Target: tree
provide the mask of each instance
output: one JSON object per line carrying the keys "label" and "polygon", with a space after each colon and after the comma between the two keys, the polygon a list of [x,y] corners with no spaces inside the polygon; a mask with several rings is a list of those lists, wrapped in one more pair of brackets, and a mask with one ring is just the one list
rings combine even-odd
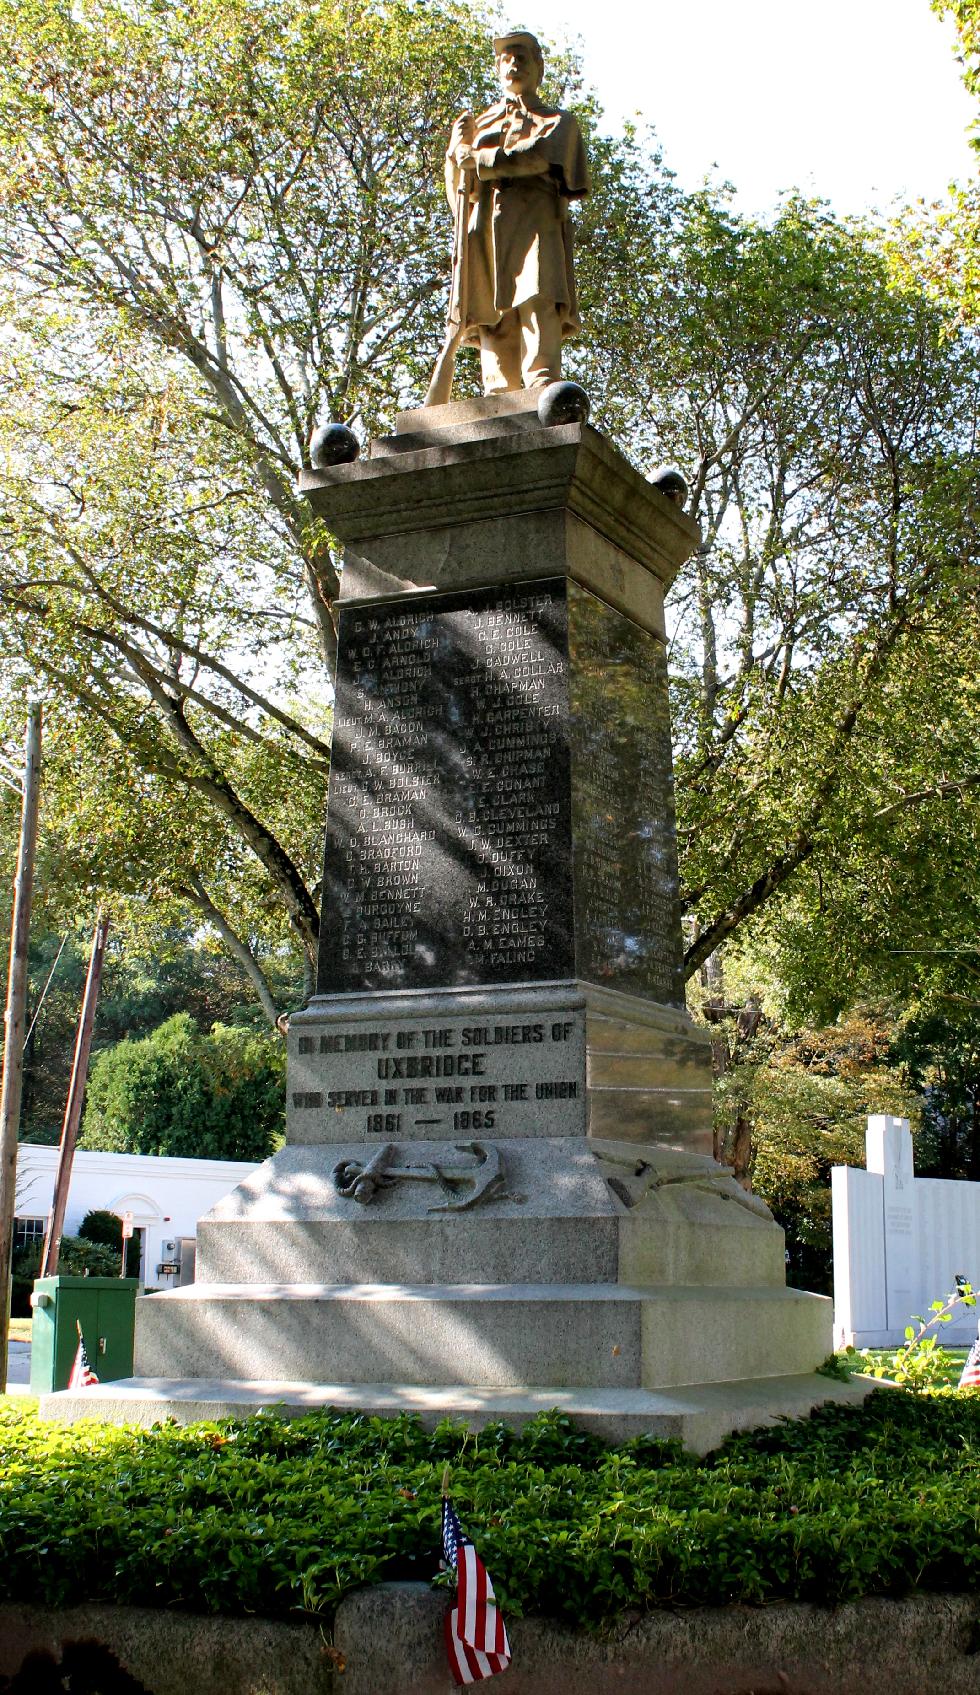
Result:
{"label": "tree", "polygon": [[216,1024],[209,1035],[201,1035],[188,1013],[174,1015],[149,1036],[104,1050],[93,1065],[87,1092],[80,1149],[199,1158],[262,1161],[282,1143],[284,1051],[273,1037]]}
{"label": "tree", "polygon": [[[922,1128],[916,1140],[915,1157],[918,1176],[980,1181],[980,1038],[975,1016],[979,1003],[975,998],[972,1005],[927,1003],[911,1015],[894,1046],[896,1052],[922,1096]],[[980,949],[973,947],[971,962],[974,978],[980,973]]]}
{"label": "tree", "polygon": [[[5,360],[7,572],[3,586],[9,666],[40,674],[89,719],[83,760],[112,748],[126,871],[134,860],[217,927],[245,962],[255,951],[221,905],[227,890],[260,881],[313,969],[318,917],[314,898],[328,751],[322,703],[334,649],[337,576],[329,539],[294,490],[320,412],[376,423],[380,409],[416,381],[439,326],[430,255],[447,244],[435,161],[454,100],[487,71],[485,46],[464,8],[348,5],[184,4],[145,12],[111,4],[74,12],[43,1],[0,7],[4,54],[1,254],[7,267]],[[132,843],[134,809],[143,810],[142,842]],[[66,727],[74,751],[79,741],[77,709]],[[301,697],[296,713],[282,702],[295,686]]]}
{"label": "tree", "polygon": [[[940,16],[952,16],[958,33],[961,51],[960,60],[963,67],[963,79],[968,90],[980,97],[980,3],[976,0],[932,0],[933,10]],[[973,144],[980,152],[980,133],[973,138]]]}
{"label": "tree", "polygon": [[881,1010],[861,1007],[831,1026],[787,1032],[763,1016],[740,1056],[740,1063],[725,1074],[717,1091],[716,1112],[723,1128],[742,1117],[751,1125],[752,1142],[749,1174],[753,1189],[766,1199],[786,1233],[789,1281],[796,1286],[824,1292],[830,1291],[832,1247],[830,1173],[835,1163],[864,1167],[866,1119],[869,1113],[889,1113],[910,1118],[918,1135],[919,1102],[894,1048],[894,1017]]}
{"label": "tree", "polygon": [[[186,926],[167,929],[159,921],[152,936],[111,931],[94,1033],[93,1057],[122,1040],[143,1038],[176,1013],[184,1011],[205,1031],[217,1022],[255,1029],[261,1026],[261,1009],[249,996],[248,982],[231,956],[213,944],[208,946]],[[71,932],[59,935],[35,925],[30,958],[31,1035],[25,1052],[25,1084],[21,1139],[39,1144],[58,1141],[64,1112],[78,1016],[87,963],[87,940]],[[290,961],[266,958],[262,965],[281,1005],[300,998],[301,986],[284,972]]]}
{"label": "tree", "polygon": [[[114,1251],[104,1244],[77,1236],[63,1236],[59,1252],[59,1274],[66,1276],[92,1276],[115,1277],[119,1275],[120,1255],[118,1244]],[[14,1252],[12,1267],[11,1316],[26,1317],[32,1316],[30,1298],[34,1284],[39,1274],[43,1244],[40,1239]]]}

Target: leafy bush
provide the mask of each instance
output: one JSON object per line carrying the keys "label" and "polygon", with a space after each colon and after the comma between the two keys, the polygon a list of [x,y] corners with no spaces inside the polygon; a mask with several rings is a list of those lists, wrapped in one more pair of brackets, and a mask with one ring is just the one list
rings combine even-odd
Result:
{"label": "leafy bush", "polygon": [[733,1437],[716,1454],[697,1461],[666,1441],[642,1440],[609,1449],[556,1412],[536,1419],[519,1434],[499,1424],[471,1436],[445,1422],[428,1434],[410,1417],[386,1420],[318,1413],[288,1423],[271,1414],[217,1424],[137,1430],[87,1423],[63,1429],[9,1406],[0,1408],[0,1598],[58,1606],[87,1599],[235,1614],[331,1613],[354,1588],[388,1579],[435,1576],[440,1542],[440,1481],[447,1461],[459,1514],[485,1557],[499,1597],[513,1616],[534,1612],[598,1630],[626,1614],[664,1604],[705,1605],[793,1598],[832,1603],[864,1595],[979,1589],[980,1392],[922,1397],[885,1389],[858,1406],[822,1408],[809,1419]]}
{"label": "leafy bush", "polygon": [[[119,1271],[119,1254],[101,1244],[73,1236],[63,1236],[59,1252],[59,1273],[74,1276],[117,1276]],[[11,1313],[16,1316],[29,1316],[31,1311],[29,1301],[35,1280],[39,1275],[43,1244],[38,1241],[13,1254]]]}
{"label": "leafy bush", "polygon": [[[84,1215],[78,1234],[81,1239],[105,1245],[114,1250],[117,1271],[121,1252],[122,1241],[120,1216],[112,1212],[94,1208]],[[138,1277],[140,1272],[141,1246],[139,1235],[135,1233],[126,1243],[126,1264],[127,1276]]]}
{"label": "leafy bush", "polygon": [[939,1343],[938,1326],[951,1324],[954,1312],[961,1307],[971,1309],[977,1306],[977,1295],[968,1279],[961,1275],[956,1277],[954,1290],[930,1304],[930,1318],[914,1314],[913,1322],[905,1327],[905,1344],[895,1353],[878,1359],[879,1350],[862,1350],[862,1357],[871,1375],[892,1380],[903,1387],[916,1390],[929,1390],[949,1383],[956,1364],[955,1357]]}
{"label": "leafy bush", "polygon": [[285,1106],[284,1051],[280,1039],[243,1028],[215,1025],[209,1035],[200,1033],[189,1013],[172,1016],[149,1036],[136,1041],[126,1040],[102,1052],[94,1062],[88,1086],[81,1148],[118,1152],[218,1159],[263,1160],[281,1143]]}

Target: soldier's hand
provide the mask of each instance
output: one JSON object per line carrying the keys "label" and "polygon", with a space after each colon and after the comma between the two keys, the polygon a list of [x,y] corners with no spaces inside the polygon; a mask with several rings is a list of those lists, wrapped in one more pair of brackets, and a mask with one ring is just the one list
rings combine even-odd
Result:
{"label": "soldier's hand", "polygon": [[460,168],[472,158],[472,144],[475,138],[475,120],[472,112],[468,111],[460,115],[454,123],[449,142],[448,152]]}

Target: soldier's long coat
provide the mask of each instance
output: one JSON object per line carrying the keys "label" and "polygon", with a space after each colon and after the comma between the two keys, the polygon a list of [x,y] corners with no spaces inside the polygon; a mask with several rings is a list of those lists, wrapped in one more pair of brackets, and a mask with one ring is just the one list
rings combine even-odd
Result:
{"label": "soldier's long coat", "polygon": [[[580,326],[576,300],[568,203],[589,193],[588,167],[578,123],[573,115],[535,104],[529,107],[512,100],[500,100],[476,118],[474,144],[476,172],[469,171],[470,205],[467,233],[465,323],[476,331],[477,326],[497,324],[504,312],[537,296],[554,302],[561,310],[563,336],[573,334]],[[451,207],[455,209],[461,174],[451,157],[446,160],[446,188]],[[454,266],[454,290],[450,305],[450,322],[460,323],[461,305],[456,279],[461,275],[457,256]]]}

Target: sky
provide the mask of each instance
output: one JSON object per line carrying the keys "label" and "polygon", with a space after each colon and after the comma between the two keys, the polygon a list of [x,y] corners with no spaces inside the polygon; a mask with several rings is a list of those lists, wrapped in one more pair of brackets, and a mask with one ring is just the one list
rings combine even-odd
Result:
{"label": "sky", "polygon": [[523,0],[523,16],[512,19],[554,41],[581,39],[586,73],[613,123],[638,114],[656,128],[667,163],[686,189],[698,185],[707,174],[735,183],[742,212],[763,216],[793,186],[828,199],[840,214],[889,209],[895,199],[941,199],[952,179],[966,180],[978,170],[965,133],[978,112],[959,79],[952,24],[933,15],[927,0],[824,0],[819,6],[794,0],[698,0],[682,8],[625,0]]}

